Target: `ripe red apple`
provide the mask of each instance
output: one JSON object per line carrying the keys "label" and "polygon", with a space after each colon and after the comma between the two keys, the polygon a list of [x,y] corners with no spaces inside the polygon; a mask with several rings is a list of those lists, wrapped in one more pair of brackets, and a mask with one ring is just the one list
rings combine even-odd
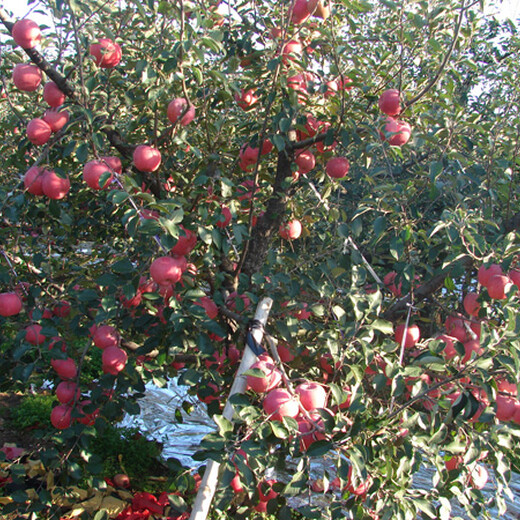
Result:
{"label": "ripe red apple", "polygon": [[22,301],[19,295],[14,292],[5,292],[0,294],[0,316],[7,317],[13,316],[19,314],[22,308]]}
{"label": "ripe red apple", "polygon": [[43,119],[50,127],[52,132],[55,133],[62,129],[66,125],[69,120],[69,112],[66,110],[57,111],[59,110],[47,110],[44,114]]}
{"label": "ripe red apple", "polygon": [[110,170],[118,174],[122,174],[122,164],[120,158],[116,156],[104,156],[100,157],[100,162],[108,166]]}
{"label": "ripe red apple", "polygon": [[262,354],[255,363],[251,365],[250,369],[259,369],[264,373],[264,377],[257,377],[249,375],[247,377],[247,388],[252,390],[257,393],[265,393],[277,387],[281,381],[281,372],[276,367],[275,363],[271,357],[266,354]]}
{"label": "ripe red apple", "polygon": [[52,312],[55,316],[61,318],[65,318],[69,316],[71,310],[71,306],[69,302],[68,302],[64,300],[59,302],[53,307]]}
{"label": "ripe red apple", "polygon": [[348,159],[344,157],[335,157],[328,160],[326,167],[326,172],[330,177],[339,179],[345,177],[348,173],[350,166]]}
{"label": "ripe red apple", "polygon": [[43,97],[44,101],[48,103],[51,107],[56,108],[60,107],[64,103],[66,98],[65,94],[61,91],[55,82],[49,80],[44,86],[43,93]]}
{"label": "ripe red apple", "polygon": [[279,230],[280,237],[286,240],[294,240],[300,237],[302,232],[302,226],[300,220],[295,219],[285,224],[281,224]]}
{"label": "ripe red apple", "polygon": [[26,131],[28,139],[35,145],[42,145],[47,143],[52,133],[51,126],[44,120],[39,118],[35,118],[28,123]]}
{"label": "ripe red apple", "polygon": [[401,106],[400,99],[401,95],[399,90],[395,89],[388,89],[383,92],[380,96],[379,101],[379,107],[382,112],[389,116],[394,116],[398,115],[401,111]]}
{"label": "ripe red apple", "polygon": [[36,90],[39,86],[42,80],[42,72],[36,65],[28,64],[17,64],[14,68],[12,78],[15,85],[19,90],[30,92]]}
{"label": "ripe red apple", "polygon": [[517,396],[518,392],[518,390],[517,383],[508,381],[507,379],[497,378],[496,381],[498,391],[512,396]]}
{"label": "ripe red apple", "polygon": [[68,177],[63,178],[58,176],[54,171],[50,170],[45,170],[42,177],[42,189],[44,194],[51,199],[59,200],[65,197],[68,193],[70,189],[70,182]]}
{"label": "ripe red apple", "polygon": [[[185,98],[174,98],[169,104],[167,110],[167,116],[169,120],[173,124],[175,124],[179,118],[184,112],[187,106],[187,102]],[[187,111],[181,119],[180,122],[181,125],[186,126],[194,120],[195,114],[195,107],[192,105],[190,105]]]}
{"label": "ripe red apple", "polygon": [[282,50],[282,60],[285,66],[286,64],[287,66],[288,60],[294,60],[296,55],[300,57],[303,49],[301,42],[296,40],[291,40],[285,44]]}
{"label": "ripe red apple", "polygon": [[463,462],[463,458],[460,456],[452,456],[451,458],[445,461],[445,466],[447,471],[453,471],[459,468],[460,464]]}
{"label": "ripe red apple", "polygon": [[279,342],[277,346],[277,350],[281,361],[284,363],[289,363],[294,360],[294,356],[290,349],[289,345],[287,343],[283,342]]}
{"label": "ripe red apple", "polygon": [[227,206],[221,205],[221,215],[216,223],[216,226],[222,229],[226,227],[230,223],[232,216],[230,209]]}
{"label": "ripe red apple", "polygon": [[26,49],[31,49],[38,45],[41,40],[41,32],[39,26],[33,21],[29,19],[21,19],[14,23],[12,30],[12,36],[15,42],[23,48]]}
{"label": "ripe red apple", "polygon": [[42,185],[42,181],[44,170],[43,168],[37,166],[33,166],[24,174],[24,185],[27,191],[32,194],[39,196],[43,195]]}
{"label": "ripe red apple", "polygon": [[[300,447],[301,451],[307,451],[312,444],[318,440],[324,440],[325,438],[324,434],[316,430],[316,428],[314,424],[302,416],[297,416],[300,443]],[[323,427],[323,421],[319,414],[311,414],[311,417],[315,424],[316,423]]]}
{"label": "ripe red apple", "polygon": [[64,359],[52,359],[51,364],[52,368],[56,371],[59,377],[66,380],[75,378],[77,374],[77,369],[75,361],[71,358]]}
{"label": "ripe red apple", "polygon": [[257,162],[259,153],[259,149],[253,147],[246,143],[241,147],[239,154],[239,167],[244,171],[248,171],[249,167],[253,165]]}
{"label": "ripe red apple", "polygon": [[81,393],[76,383],[69,381],[62,381],[57,385],[56,390],[56,396],[58,400],[61,404],[67,404],[72,402],[75,398],[78,399]]}
{"label": "ripe red apple", "polygon": [[490,298],[495,299],[501,300],[506,299],[506,294],[513,284],[513,283],[509,277],[504,275],[499,274],[495,274],[488,279],[487,286],[486,285]]}
{"label": "ripe red apple", "polygon": [[462,360],[463,364],[464,363],[468,362],[471,358],[472,357],[472,353],[475,352],[477,356],[480,355],[484,352],[480,344],[478,339],[474,339],[476,340],[471,340],[464,343],[465,354]]}
{"label": "ripe red apple", "polygon": [[298,166],[300,173],[305,174],[310,172],[315,166],[316,162],[315,157],[310,150],[304,150],[297,154],[295,158],[295,161]]}
{"label": "ripe red apple", "polygon": [[133,155],[133,163],[137,169],[143,172],[151,172],[156,171],[159,167],[161,163],[161,154],[159,150],[150,146],[146,145],[140,145],[135,148]]}
{"label": "ripe red apple", "polygon": [[242,88],[240,94],[235,93],[234,98],[237,103],[243,110],[247,110],[257,103],[259,99],[255,94],[255,89],[252,88],[245,91]]}
{"label": "ripe red apple", "polygon": [[102,359],[102,368],[104,373],[108,373],[113,375],[117,375],[121,371],[123,370],[126,364],[128,357],[126,351],[118,347],[113,346],[109,346],[103,350]]}
{"label": "ripe red apple", "polygon": [[131,483],[129,478],[128,475],[124,474],[116,474],[112,479],[116,487],[123,488],[130,488]]}
{"label": "ripe red apple", "polygon": [[57,406],[52,409],[50,418],[53,426],[58,429],[66,429],[71,425],[72,417],[71,418],[72,407],[67,405],[62,404]]}
{"label": "ripe red apple", "polygon": [[239,472],[238,474],[238,470],[234,477],[230,482],[230,486],[234,492],[235,493],[240,493],[244,491],[244,488],[242,482],[241,483]]}
{"label": "ripe red apple", "polygon": [[317,408],[325,408],[327,404],[327,393],[324,387],[320,384],[316,382],[307,382],[299,384],[295,389],[295,392],[299,397],[301,405],[308,411],[311,411]]}
{"label": "ripe red apple", "polygon": [[42,326],[34,324],[27,327],[25,333],[25,340],[29,343],[33,345],[39,345],[45,342],[47,336],[41,335]]}
{"label": "ripe red apple", "polygon": [[496,418],[500,421],[508,421],[512,420],[515,415],[516,411],[516,399],[512,396],[499,394],[496,398]]}
{"label": "ripe red apple", "polygon": [[113,327],[109,325],[98,326],[93,336],[93,343],[99,348],[103,350],[109,347],[117,347],[119,344],[120,336],[117,330]]}
{"label": "ripe red apple", "polygon": [[384,284],[392,294],[396,297],[402,297],[402,284],[400,281],[398,286],[395,285],[395,279],[397,276],[397,272],[393,271],[387,273],[383,279]]}
{"label": "ripe red apple", "polygon": [[76,420],[81,423],[87,425],[93,425],[95,421],[99,414],[99,408],[90,413],[85,412],[84,409],[86,407],[90,407],[93,403],[89,400],[85,400],[78,403],[78,411],[82,416]]}
{"label": "ripe red apple", "polygon": [[406,122],[396,119],[392,117],[388,117],[384,126],[383,132],[385,132],[381,134],[383,140],[386,140],[386,134],[391,134],[388,140],[389,144],[393,146],[401,146],[407,143],[411,136],[411,129],[410,125]]}
{"label": "ripe red apple", "polygon": [[[406,330],[406,335],[404,341],[404,348],[413,348],[419,340],[421,336],[419,327],[414,324],[410,324]],[[400,346],[402,343],[405,332],[405,328],[406,324],[399,324],[395,329],[395,340]]]}
{"label": "ripe red apple", "polygon": [[182,256],[186,256],[192,251],[195,246],[197,241],[197,235],[190,230],[186,229],[184,226],[180,225],[182,231],[178,238],[177,242],[170,252],[175,255]]}
{"label": "ripe red apple", "polygon": [[110,39],[106,38],[102,38],[98,40],[98,43],[90,44],[89,52],[94,58],[97,65],[102,68],[112,68],[118,65],[122,57],[122,52],[121,47]]}
{"label": "ripe red apple", "polygon": [[269,415],[269,419],[281,421],[283,417],[290,417],[295,418],[299,412],[299,408],[298,399],[290,394],[285,388],[275,388],[267,394],[263,402],[264,411]]}
{"label": "ripe red apple", "polygon": [[479,267],[478,273],[478,282],[483,286],[487,288],[488,283],[490,279],[493,275],[502,275],[502,269],[500,265],[496,264],[491,264],[486,268],[484,264]]}
{"label": "ripe red apple", "polygon": [[443,352],[444,357],[447,359],[451,359],[458,355],[454,345],[457,340],[458,339],[453,337],[443,334],[435,338],[444,342],[445,346]]}
{"label": "ripe red apple", "polygon": [[515,286],[516,285],[520,290],[520,270],[518,269],[512,269],[509,273],[509,277]]}
{"label": "ripe red apple", "polygon": [[474,292],[468,292],[465,297],[463,303],[464,308],[467,313],[471,316],[478,316],[479,311],[481,307],[478,301],[479,294]]}
{"label": "ripe red apple", "polygon": [[187,260],[182,256],[169,257],[171,256],[164,256],[158,258],[153,261],[150,267],[150,274],[154,282],[161,285],[168,284],[174,284],[181,280],[182,274],[187,269]]}
{"label": "ripe red apple", "polygon": [[215,319],[218,315],[219,311],[217,306],[213,300],[207,296],[205,296],[196,301],[195,305],[201,306],[205,309],[207,316],[211,319]]}
{"label": "ripe red apple", "polygon": [[109,168],[110,166],[101,161],[93,160],[86,163],[83,169],[83,178],[89,187],[96,190],[107,189],[113,179],[113,175],[111,172],[109,177],[106,181],[102,189],[98,182],[105,172],[110,172]]}

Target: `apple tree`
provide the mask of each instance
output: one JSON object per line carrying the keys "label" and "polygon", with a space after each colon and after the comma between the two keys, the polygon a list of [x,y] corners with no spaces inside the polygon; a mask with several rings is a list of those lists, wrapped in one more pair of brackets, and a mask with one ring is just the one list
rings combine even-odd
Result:
{"label": "apple tree", "polygon": [[[516,184],[520,162],[518,66],[519,39],[515,24],[484,15],[479,1],[443,0],[434,3],[348,0],[294,0],[254,2],[197,0],[105,2],[43,0],[28,4],[26,17],[18,20],[7,10],[0,10],[3,25],[0,110],[3,126],[0,177],[0,388],[9,393],[51,380],[58,400],[52,412],[52,447],[41,454],[42,462],[58,476],[64,493],[72,485],[103,487],[98,459],[89,449],[94,438],[127,413],[136,414],[148,381],[160,386],[174,376],[207,406],[219,427],[202,441],[194,459],[220,463],[219,482],[210,515],[215,519],[273,515],[277,518],[448,518],[456,505],[470,518],[487,517],[491,506],[503,514],[512,467],[519,469],[517,442],[520,431],[518,315],[520,194]],[[258,304],[266,296],[273,301],[261,346],[251,344],[259,358],[247,373],[247,392],[232,396],[233,421],[221,416]],[[8,514],[55,519],[63,510],[42,484],[18,494],[5,508]],[[189,518],[193,502],[194,473],[172,458],[164,491],[175,493],[176,518]],[[418,484],[419,473],[428,474],[427,484]],[[117,518],[131,518],[129,509]]]}

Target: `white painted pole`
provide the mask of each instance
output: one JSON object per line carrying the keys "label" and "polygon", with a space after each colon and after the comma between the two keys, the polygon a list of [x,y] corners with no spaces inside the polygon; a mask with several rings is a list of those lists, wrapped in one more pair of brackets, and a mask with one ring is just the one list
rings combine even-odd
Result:
{"label": "white painted pole", "polygon": [[[190,520],[206,520],[218,482],[218,474],[220,463],[212,460],[209,460],[195,500],[190,518]],[[229,399],[232,395],[239,393],[244,393],[246,386],[246,377],[241,375],[248,370],[257,359],[257,357],[252,351],[246,343],[241,362],[236,374],[231,390],[222,415],[227,419],[232,421],[234,411]],[[265,327],[267,320],[273,301],[269,298],[265,298],[260,301],[257,307],[254,320],[258,320]],[[254,339],[260,344],[263,338],[263,329],[259,328],[255,328],[252,332]]]}

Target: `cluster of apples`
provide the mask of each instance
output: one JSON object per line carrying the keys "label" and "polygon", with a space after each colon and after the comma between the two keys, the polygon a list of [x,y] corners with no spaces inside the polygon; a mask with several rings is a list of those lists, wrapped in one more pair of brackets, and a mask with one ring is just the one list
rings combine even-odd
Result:
{"label": "cluster of apples", "polygon": [[401,146],[407,143],[411,136],[411,127],[407,122],[394,118],[400,114],[402,109],[401,102],[401,92],[396,89],[388,89],[381,94],[379,100],[379,107],[381,111],[388,116],[382,132],[379,133],[384,141],[389,133],[388,141],[391,146]]}
{"label": "cluster of apples", "polygon": [[247,388],[259,394],[265,394],[262,403],[263,408],[271,421],[282,421],[283,417],[290,417],[297,420],[299,432],[301,449],[305,451],[317,440],[325,438],[316,426],[323,422],[317,411],[327,407],[327,393],[324,387],[319,383],[311,381],[304,382],[295,387],[294,392],[280,386],[282,379],[282,374],[271,357],[266,354],[261,354],[250,369],[258,369],[263,374],[262,378],[251,375],[247,375]]}
{"label": "cluster of apples", "polygon": [[94,345],[102,350],[102,368],[103,372],[116,376],[125,368],[128,358],[126,351],[119,346],[121,338],[117,330],[113,327],[109,325],[103,325],[99,326],[94,326],[90,329]]}
{"label": "cluster of apples", "polygon": [[[446,317],[445,324],[446,333],[441,334],[434,338],[444,343],[443,356],[448,360],[459,358],[459,363],[462,368],[475,357],[483,354],[484,350],[480,343],[480,327],[479,315],[481,308],[481,304],[479,300],[480,293],[471,291],[466,294],[463,301],[463,306],[469,317],[465,318],[461,315]],[[520,270],[512,269],[508,274],[504,274],[500,264],[491,264],[487,266],[484,264],[479,267],[477,278],[479,285],[487,291],[489,297],[494,300],[501,300],[505,299],[510,288],[514,285],[520,288]],[[501,377],[496,379],[497,395],[495,400],[496,408],[496,418],[500,421],[510,421],[520,424],[520,402],[517,396],[517,384]],[[419,352],[414,350],[421,337],[421,332],[417,324],[400,324],[395,327],[394,338],[397,343],[410,351],[413,356]],[[462,378],[458,382],[480,402],[480,408],[470,421],[477,421],[484,409],[491,403],[484,389],[475,387],[467,378]],[[443,389],[449,399],[453,402],[460,396],[460,390],[455,389],[453,384]],[[400,287],[395,287],[395,276],[385,277],[385,282],[396,294],[400,294]],[[426,373],[420,378],[429,385],[435,382]],[[440,388],[428,394],[429,398],[435,398],[440,396]],[[463,345],[464,353],[460,355],[455,346],[458,341]],[[432,405],[427,399],[423,403],[427,409],[431,409]],[[384,368],[383,364],[379,367]]]}

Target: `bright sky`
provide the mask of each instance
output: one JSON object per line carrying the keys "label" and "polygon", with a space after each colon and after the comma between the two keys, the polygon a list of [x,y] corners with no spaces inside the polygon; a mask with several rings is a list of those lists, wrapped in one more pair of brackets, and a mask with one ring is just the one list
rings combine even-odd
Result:
{"label": "bright sky", "polygon": [[[493,3],[498,5],[495,7],[489,7],[490,1],[486,1],[487,6],[485,12],[489,14],[496,14],[500,18],[509,18],[518,21],[520,17],[520,0],[493,0]],[[27,0],[4,0],[4,8],[9,11],[12,11],[16,17],[23,17],[38,5],[37,1],[29,5]],[[34,20],[38,22],[36,15],[31,15]]]}

